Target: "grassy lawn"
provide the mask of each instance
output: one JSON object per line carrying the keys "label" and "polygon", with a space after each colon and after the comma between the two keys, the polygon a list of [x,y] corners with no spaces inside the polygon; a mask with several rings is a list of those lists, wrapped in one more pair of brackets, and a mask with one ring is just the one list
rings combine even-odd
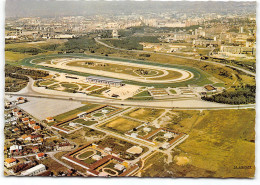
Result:
{"label": "grassy lawn", "polygon": [[70,134],[65,134],[61,133],[61,135],[74,142],[78,144],[78,145],[82,145],[90,141],[90,139],[93,139],[93,137],[97,139],[98,139],[106,135],[105,133],[92,129],[85,127],[83,127],[83,128],[74,132]]}
{"label": "grassy lawn", "polygon": [[78,154],[78,158],[83,159],[88,157],[92,155],[93,154],[95,153],[92,151],[87,151],[83,153],[79,155]]}
{"label": "grassy lawn", "polygon": [[98,117],[105,115],[104,114],[100,112],[93,114],[93,116]]}
{"label": "grassy lawn", "polygon": [[84,163],[89,164],[89,165],[94,163],[95,162],[97,161],[91,158],[89,158],[85,160],[84,159]]}
{"label": "grassy lawn", "polygon": [[147,96],[151,96],[149,92],[146,90],[144,91],[143,91],[133,96],[134,97],[138,97]]}
{"label": "grassy lawn", "polygon": [[138,122],[128,119],[121,117],[118,118],[106,124],[105,126],[114,130],[116,130],[122,133],[124,133],[140,125],[142,123]]}
{"label": "grassy lawn", "polygon": [[129,113],[127,115],[133,118],[139,119],[143,121],[151,121],[160,116],[165,110],[163,109],[159,109],[143,108],[138,108]]}
{"label": "grassy lawn", "polygon": [[90,109],[99,106],[96,104],[89,104],[85,105],[76,109],[70,111],[56,116],[53,118],[57,121],[63,121],[69,119],[70,119],[77,116],[77,114],[81,113],[82,112],[86,111]]}
{"label": "grassy lawn", "polygon": [[52,158],[48,157],[46,158],[40,162],[49,168],[48,169],[48,170],[52,171],[54,175],[58,175],[58,172],[63,171],[61,172],[65,172],[69,169],[67,168],[54,160]]}
{"label": "grassy lawn", "polygon": [[73,89],[78,89],[78,85],[71,83],[65,83],[63,82],[59,84],[62,84],[60,85],[66,88]]}
{"label": "grassy lawn", "polygon": [[[226,110],[208,111],[201,117],[203,117],[194,127],[189,134],[189,138],[183,143],[177,147],[186,154],[187,157],[191,159],[191,165],[204,169],[215,172],[214,177],[254,177],[254,168],[255,146],[254,142],[255,138],[255,133],[254,129],[255,125],[255,110],[249,109],[244,110]],[[252,169],[244,170],[240,170],[234,169],[234,166],[252,166]]]}
{"label": "grassy lawn", "polygon": [[92,86],[86,89],[88,91],[93,91],[97,89],[101,88],[101,86],[97,86],[95,85],[93,86]]}
{"label": "grassy lawn", "polygon": [[77,119],[73,121],[77,123],[78,123],[89,126],[94,124],[98,122],[96,121],[92,121],[90,120],[86,121],[83,119]]}
{"label": "grassy lawn", "polygon": [[170,91],[172,94],[176,94],[176,91],[174,89],[170,89]]}
{"label": "grassy lawn", "polygon": [[42,86],[47,86],[53,84],[55,82],[53,81],[45,80],[47,81],[43,81],[38,84]]}
{"label": "grassy lawn", "polygon": [[[189,134],[189,137],[182,143],[172,150],[173,161],[168,164],[164,160],[168,158],[163,153],[157,153],[150,157],[146,161],[141,176],[144,177],[150,176],[155,177],[234,177],[238,178],[253,177],[255,169],[254,165],[255,159],[255,110],[251,109],[244,109],[242,110],[213,110],[200,112],[198,111],[173,111],[172,119],[169,120],[168,127],[178,131],[184,131]],[[235,166],[251,166],[252,169],[234,169]],[[182,165],[178,159],[181,158],[186,160]]]}
{"label": "grassy lawn", "polygon": [[[187,111],[177,110],[171,110],[170,112],[166,113],[166,115],[165,116],[169,118],[167,120],[163,120],[163,127],[180,132],[185,133],[189,133],[192,128],[197,124],[197,122],[201,121],[202,117],[203,117],[204,113],[200,113],[200,111],[194,110]],[[159,119],[159,121],[162,121],[163,117],[162,119]]]}
{"label": "grassy lawn", "polygon": [[9,51],[5,51],[5,60],[12,62],[17,62],[22,59],[25,58],[30,57],[31,55],[24,53],[20,53]]}
{"label": "grassy lawn", "polygon": [[48,89],[54,90],[59,87],[61,86],[58,84],[54,84],[49,86],[48,85]]}

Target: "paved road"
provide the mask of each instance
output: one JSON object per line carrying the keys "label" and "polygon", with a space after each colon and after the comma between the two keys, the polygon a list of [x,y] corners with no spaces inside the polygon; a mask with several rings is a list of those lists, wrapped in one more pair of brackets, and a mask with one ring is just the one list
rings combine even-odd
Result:
{"label": "paved road", "polygon": [[[74,168],[61,161],[56,158],[55,159],[54,153],[49,154],[50,157],[57,162],[66,167],[69,169],[74,169]],[[87,175],[79,171],[77,171],[77,173],[83,176],[85,176]]]}
{"label": "paved road", "polygon": [[71,101],[77,101],[81,102],[83,101],[91,103],[104,104],[111,105],[115,105],[130,106],[135,107],[156,108],[172,109],[181,110],[209,110],[230,109],[240,109],[255,108],[255,104],[239,105],[231,105],[209,102],[198,99],[182,100],[183,99],[171,100],[154,100],[150,101],[148,100],[144,101],[138,100],[139,101],[121,100],[104,99],[93,97],[87,96],[84,98],[80,97],[68,96],[62,96],[46,94],[43,94],[36,92],[32,94],[14,93],[5,93],[6,95],[17,96],[42,98],[51,99],[55,99]]}
{"label": "paved road", "polygon": [[[256,74],[252,72],[242,68],[227,64],[224,64],[220,63],[207,60],[196,59],[191,57],[182,56],[173,54],[161,53],[157,53],[156,51],[156,54],[158,54],[168,56],[173,56],[186,59],[194,60],[202,62],[209,63],[213,64],[227,67],[231,67],[246,73],[247,74],[254,76],[256,75]],[[119,48],[112,46],[109,45],[103,42],[96,38],[95,37],[95,41],[100,44],[106,47],[113,49],[124,51],[130,51],[134,52],[147,53],[154,54],[155,52],[150,51],[138,50],[130,50]]]}

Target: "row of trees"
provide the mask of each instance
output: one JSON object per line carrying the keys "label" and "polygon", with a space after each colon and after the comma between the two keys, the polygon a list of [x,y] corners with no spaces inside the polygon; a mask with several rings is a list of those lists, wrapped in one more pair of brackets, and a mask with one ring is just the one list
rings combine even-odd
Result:
{"label": "row of trees", "polygon": [[17,47],[13,48],[6,48],[5,51],[9,51],[22,53],[26,53],[34,55],[36,55],[40,53],[41,53],[45,52],[41,49],[33,47],[27,47],[29,48],[21,47]]}

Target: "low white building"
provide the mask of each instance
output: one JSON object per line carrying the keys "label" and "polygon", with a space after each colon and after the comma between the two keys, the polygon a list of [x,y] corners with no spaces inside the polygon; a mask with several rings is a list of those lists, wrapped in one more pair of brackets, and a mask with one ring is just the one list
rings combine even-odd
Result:
{"label": "low white building", "polygon": [[114,168],[120,171],[124,170],[125,168],[125,166],[121,164],[118,164],[118,163],[114,165]]}
{"label": "low white building", "polygon": [[101,112],[106,114],[110,111],[108,110],[102,110],[103,111]]}
{"label": "low white building", "polygon": [[151,130],[151,128],[147,127],[143,128],[143,131],[148,132],[152,131]]}
{"label": "low white building", "polygon": [[104,151],[107,153],[111,153],[112,151],[112,149],[108,147],[104,148]]}
{"label": "low white building", "polygon": [[131,133],[131,137],[137,138],[136,137],[139,135],[136,133]]}
{"label": "low white building", "polygon": [[88,114],[85,112],[83,112],[77,115],[79,118],[82,118],[86,116]]}
{"label": "low white building", "polygon": [[98,161],[99,160],[102,158],[100,155],[93,155],[92,158],[93,159]]}
{"label": "low white building", "polygon": [[9,168],[17,164],[17,160],[13,158],[7,158],[6,160],[5,158],[4,165],[8,168]]}
{"label": "low white building", "polygon": [[75,127],[76,125],[77,127],[77,123],[72,122],[68,124],[70,125],[69,126]]}
{"label": "low white building", "polygon": [[170,143],[164,143],[162,146],[162,148],[166,149],[170,147]]}
{"label": "low white building", "polygon": [[14,151],[18,151],[22,150],[22,146],[15,145],[11,145],[13,146],[10,146],[10,150],[11,152]]}
{"label": "low white building", "polygon": [[42,164],[38,164],[40,165],[37,165],[29,169],[22,172],[21,171],[21,176],[34,176],[39,174],[45,171],[46,171],[46,166]]}
{"label": "low white building", "polygon": [[169,133],[165,133],[164,136],[166,138],[171,138],[173,134],[168,132]]}

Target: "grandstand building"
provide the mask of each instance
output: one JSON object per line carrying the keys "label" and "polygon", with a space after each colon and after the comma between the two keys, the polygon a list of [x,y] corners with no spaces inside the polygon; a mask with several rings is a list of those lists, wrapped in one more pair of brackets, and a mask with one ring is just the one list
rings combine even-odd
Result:
{"label": "grandstand building", "polygon": [[86,78],[87,82],[92,83],[98,84],[102,84],[110,86],[122,86],[125,84],[121,82],[124,80],[110,78],[95,76],[89,76]]}

